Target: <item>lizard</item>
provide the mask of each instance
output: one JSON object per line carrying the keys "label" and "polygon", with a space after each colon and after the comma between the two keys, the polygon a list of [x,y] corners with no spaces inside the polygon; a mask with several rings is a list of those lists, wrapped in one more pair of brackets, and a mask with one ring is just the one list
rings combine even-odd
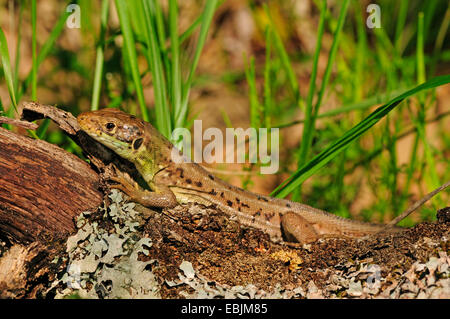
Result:
{"label": "lizard", "polygon": [[209,205],[214,205],[229,216],[237,219],[240,224],[258,229],[268,234],[273,242],[289,241],[303,244],[312,242],[324,237],[362,238],[382,232],[394,233],[402,231],[406,228],[389,225],[377,224],[348,219],[324,211],[298,202],[257,194],[229,184],[215,176],[198,164],[187,160],[181,161],[174,161],[172,156],[175,146],[155,128],[147,122],[114,108],[105,108],[100,110],[81,113],[77,118],[80,129],[98,142],[133,164],[147,184],[151,191],[142,188],[130,177],[123,173],[109,178],[115,183],[110,186],[122,191],[129,196],[130,200],[148,207],[170,208],[182,203],[194,202]]}

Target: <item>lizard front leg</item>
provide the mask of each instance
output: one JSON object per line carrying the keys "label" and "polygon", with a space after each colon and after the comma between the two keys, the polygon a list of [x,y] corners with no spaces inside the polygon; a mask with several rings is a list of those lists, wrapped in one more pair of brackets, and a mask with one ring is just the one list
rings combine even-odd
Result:
{"label": "lizard front leg", "polygon": [[178,204],[174,193],[167,186],[163,185],[158,185],[157,189],[153,192],[146,190],[141,187],[130,177],[126,174],[116,170],[116,176],[109,176],[108,179],[117,183],[109,186],[112,188],[119,189],[129,196],[131,201],[133,201],[147,207],[172,208]]}

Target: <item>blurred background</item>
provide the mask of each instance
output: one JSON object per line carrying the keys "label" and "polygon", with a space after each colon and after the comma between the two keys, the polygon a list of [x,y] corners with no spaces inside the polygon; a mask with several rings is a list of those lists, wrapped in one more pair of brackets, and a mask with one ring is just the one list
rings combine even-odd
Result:
{"label": "blurred background", "polygon": [[[18,117],[13,105],[32,100],[57,106],[75,114],[95,108],[117,107],[148,120],[166,135],[175,127],[191,127],[193,119],[203,120],[203,128],[280,127],[280,168],[277,175],[260,175],[258,165],[209,165],[213,172],[230,183],[259,193],[268,194],[328,145],[338,139],[382,104],[433,77],[450,74],[450,6],[447,0],[377,0],[378,10],[367,10],[372,1],[301,0],[244,1],[240,0],[126,1],[0,0],[1,53],[0,80],[0,110],[5,116]],[[450,179],[450,85],[444,84],[435,89],[423,91],[404,101],[376,125],[304,182],[289,197],[345,217],[385,223],[423,195]],[[82,157],[82,151],[50,122],[44,121],[33,137],[42,138]],[[436,209],[448,206],[449,193],[443,192],[406,221],[404,225],[435,218]],[[26,135],[31,133],[6,125],[2,126]]]}

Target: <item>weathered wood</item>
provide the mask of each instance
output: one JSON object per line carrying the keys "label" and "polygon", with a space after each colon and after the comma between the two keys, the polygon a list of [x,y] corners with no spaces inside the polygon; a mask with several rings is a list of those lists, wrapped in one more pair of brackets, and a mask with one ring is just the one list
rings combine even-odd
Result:
{"label": "weathered wood", "polygon": [[0,116],[0,124],[11,124],[17,127],[21,127],[26,129],[35,130],[38,128],[38,125],[34,123],[10,118],[2,116]]}
{"label": "weathered wood", "polygon": [[64,131],[69,136],[85,151],[85,155],[90,159],[92,165],[96,168],[98,172],[103,172],[109,163],[113,163],[121,170],[126,172],[136,178],[137,178],[137,173],[132,164],[118,156],[112,151],[96,141],[83,132],[79,126],[76,118],[70,113],[56,107],[35,102],[24,102],[22,105],[22,119],[29,121],[46,118],[50,119],[58,125],[60,129]]}
{"label": "weathered wood", "polygon": [[80,130],[78,123],[76,119],[72,114],[61,109],[57,108],[53,106],[41,104],[36,102],[24,102],[22,105],[22,119],[26,120],[31,121],[44,118],[48,118],[55,122],[61,129],[71,136],[73,136]]}
{"label": "weathered wood", "polygon": [[45,235],[55,238],[65,237],[75,230],[73,218],[83,211],[97,207],[101,203],[103,196],[99,188],[99,177],[89,166],[86,162],[54,145],[44,141],[31,139],[0,128],[0,234],[7,237],[12,241],[24,243],[35,241],[40,236]]}

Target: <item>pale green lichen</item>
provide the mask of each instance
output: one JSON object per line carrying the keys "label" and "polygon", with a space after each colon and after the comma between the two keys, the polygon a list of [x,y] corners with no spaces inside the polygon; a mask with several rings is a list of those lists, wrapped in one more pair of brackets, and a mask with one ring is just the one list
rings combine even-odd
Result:
{"label": "pale green lichen", "polygon": [[143,262],[138,259],[139,254],[149,255],[148,248],[152,246],[151,240],[139,233],[138,228],[141,222],[138,212],[134,210],[135,204],[125,202],[122,194],[114,189],[109,196],[112,202],[108,208],[104,210],[103,218],[113,220],[115,232],[111,233],[96,222],[91,223],[87,217],[92,213],[88,212],[82,213],[77,219],[76,224],[78,228],[78,232],[67,240],[67,250],[69,257],[68,266],[61,279],[53,283],[52,289],[62,283],[66,288],[57,290],[55,298],[64,298],[75,294],[83,298],[160,298],[159,287],[155,276],[147,266],[157,262],[153,260]]}

